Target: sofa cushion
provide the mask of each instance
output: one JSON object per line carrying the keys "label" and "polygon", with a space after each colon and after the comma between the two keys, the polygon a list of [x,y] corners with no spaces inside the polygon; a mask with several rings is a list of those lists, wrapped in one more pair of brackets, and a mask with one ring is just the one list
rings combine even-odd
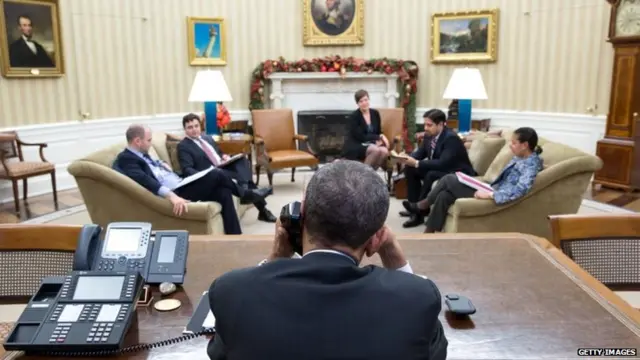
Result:
{"label": "sofa cushion", "polygon": [[468,152],[470,160],[475,171],[480,175],[484,175],[495,157],[505,144],[505,139],[501,137],[496,137],[486,136],[484,137],[479,137],[473,140]]}
{"label": "sofa cushion", "polygon": [[181,168],[179,162],[178,153],[177,149],[178,145],[182,139],[177,136],[168,134],[166,140],[166,150],[168,154],[170,161],[169,163],[174,171],[181,174]]}

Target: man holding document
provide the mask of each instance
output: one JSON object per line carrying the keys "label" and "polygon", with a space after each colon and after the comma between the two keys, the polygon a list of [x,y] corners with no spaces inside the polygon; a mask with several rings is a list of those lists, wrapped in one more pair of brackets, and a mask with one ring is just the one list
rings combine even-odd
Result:
{"label": "man holding document", "polygon": [[168,199],[173,205],[175,215],[180,216],[187,211],[187,202],[192,201],[216,201],[222,206],[221,214],[226,234],[241,234],[241,228],[232,197],[234,195],[253,203],[263,201],[268,192],[256,190],[245,190],[238,186],[228,177],[219,172],[206,170],[197,175],[183,179],[173,171],[169,165],[160,160],[151,158],[149,154],[152,138],[150,128],[140,125],[132,125],[126,130],[127,148],[118,155],[113,165],[114,169],[122,173],[153,193]]}
{"label": "man holding document", "polygon": [[[183,117],[182,123],[186,136],[178,145],[178,156],[183,175],[190,176],[199,172],[209,169],[214,172],[218,172],[222,176],[235,180],[239,186],[245,191],[252,191],[258,188],[252,180],[251,164],[244,154],[236,155],[232,157],[222,152],[211,136],[202,134],[201,132],[200,119],[198,115],[191,113]],[[256,202],[247,200],[241,200],[242,203],[253,203],[256,207],[259,213],[258,220],[268,222],[275,222],[276,218],[266,207],[266,201],[262,199]],[[268,195],[272,193],[272,189],[267,188],[258,190]]]}

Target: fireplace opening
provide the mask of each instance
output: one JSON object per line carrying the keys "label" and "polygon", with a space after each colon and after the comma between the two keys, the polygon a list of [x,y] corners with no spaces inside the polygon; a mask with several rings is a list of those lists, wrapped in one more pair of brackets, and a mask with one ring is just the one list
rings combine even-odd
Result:
{"label": "fireplace opening", "polygon": [[309,136],[307,144],[303,142],[299,143],[299,150],[310,151],[318,156],[320,163],[328,163],[340,157],[348,130],[347,125],[349,115],[353,111],[341,110],[315,110],[311,111],[298,111],[297,116],[298,134]]}

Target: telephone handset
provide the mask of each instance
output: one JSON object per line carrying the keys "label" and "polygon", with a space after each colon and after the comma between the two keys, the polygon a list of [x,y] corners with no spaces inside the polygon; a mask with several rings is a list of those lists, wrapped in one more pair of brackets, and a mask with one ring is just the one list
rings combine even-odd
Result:
{"label": "telephone handset", "polygon": [[100,241],[101,228],[96,225],[85,225],[79,235],[78,244],[74,260],[74,270],[115,272],[136,270],[140,272],[146,283],[156,284],[154,283],[171,282],[177,284],[183,284],[186,271],[186,263],[188,252],[188,232],[179,230],[173,231],[160,231],[152,232],[152,227],[150,223],[127,222],[116,222],[108,225],[104,237],[104,241]]}

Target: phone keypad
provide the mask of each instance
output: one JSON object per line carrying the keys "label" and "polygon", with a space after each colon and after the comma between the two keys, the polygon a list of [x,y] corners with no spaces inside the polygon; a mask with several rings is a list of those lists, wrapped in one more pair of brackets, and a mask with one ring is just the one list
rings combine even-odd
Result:
{"label": "phone keypad", "polygon": [[102,270],[106,271],[110,271],[114,269],[115,261],[115,259],[101,259],[98,264],[98,266],[97,270],[102,271]]}
{"label": "phone keypad", "polygon": [[103,343],[107,342],[113,328],[113,323],[94,323],[88,334],[86,341],[92,343]]}
{"label": "phone keypad", "polygon": [[66,339],[71,327],[71,323],[66,323],[62,324],[62,323],[57,325],[50,337],[49,340],[50,343],[63,343]]}

